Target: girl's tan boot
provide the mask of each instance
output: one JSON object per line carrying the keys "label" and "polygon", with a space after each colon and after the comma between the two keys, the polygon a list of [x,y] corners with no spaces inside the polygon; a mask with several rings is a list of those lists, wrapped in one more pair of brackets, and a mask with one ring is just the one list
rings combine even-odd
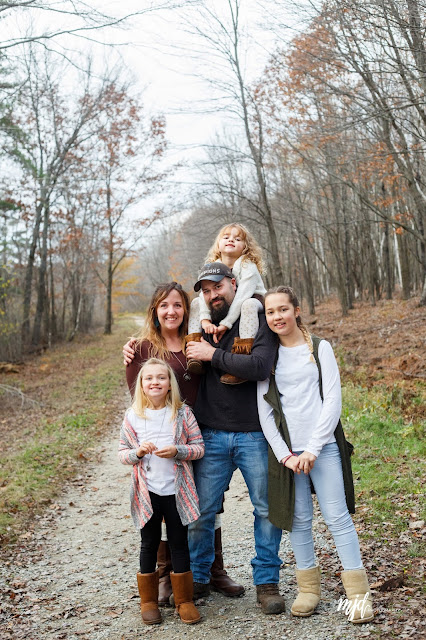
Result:
{"label": "girl's tan boot", "polygon": [[141,612],[143,622],[148,625],[161,623],[162,619],[161,614],[158,608],[158,599],[159,577],[158,570],[157,572],[146,574],[138,573],[137,578],[139,594],[141,599]]}
{"label": "girl's tan boot", "polygon": [[320,570],[318,565],[312,568],[301,570],[296,569],[296,576],[298,587],[298,595],[291,608],[291,612],[294,616],[303,617],[308,617],[313,613],[320,600]]}
{"label": "girl's tan boot", "polygon": [[348,616],[349,621],[353,623],[362,623],[371,621],[374,617],[372,605],[372,601],[369,588],[368,581],[365,569],[342,571],[341,578],[346,592],[348,603],[344,608]]}
{"label": "girl's tan boot", "polygon": [[181,573],[177,573],[171,572],[170,574],[176,610],[182,621],[187,624],[193,624],[198,623],[201,619],[201,617],[193,602],[193,580],[192,571]]}

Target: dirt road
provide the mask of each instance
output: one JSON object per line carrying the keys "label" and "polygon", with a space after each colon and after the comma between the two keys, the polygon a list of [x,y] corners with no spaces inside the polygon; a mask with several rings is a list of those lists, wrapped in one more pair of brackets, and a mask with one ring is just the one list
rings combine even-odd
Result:
{"label": "dirt road", "polygon": [[[138,557],[138,535],[129,516],[129,469],[119,464],[117,456],[118,423],[115,431],[101,444],[99,460],[88,464],[87,475],[76,479],[53,509],[40,520],[36,533],[36,544],[30,556],[11,559],[10,565],[2,568],[2,585],[6,594],[2,602],[0,636],[1,640],[136,640],[142,637],[205,640],[224,638],[290,638],[323,640],[372,637],[374,627],[356,627],[347,622],[345,616],[336,610],[339,597],[335,578],[331,591],[325,590],[317,614],[308,619],[293,618],[288,613],[278,616],[265,616],[255,604],[255,590],[252,584],[250,560],[253,556],[252,509],[241,474],[235,474],[227,496],[225,513],[223,518],[224,554],[229,573],[245,585],[247,593],[240,599],[229,599],[215,592],[199,606],[204,620],[193,628],[183,625],[171,609],[163,609],[164,624],[154,627],[145,627],[141,622],[136,584]],[[281,552],[283,562],[280,586],[289,608],[295,591],[293,557],[289,549],[288,537],[284,534]],[[321,524],[316,524],[317,544],[326,558],[332,545]]]}

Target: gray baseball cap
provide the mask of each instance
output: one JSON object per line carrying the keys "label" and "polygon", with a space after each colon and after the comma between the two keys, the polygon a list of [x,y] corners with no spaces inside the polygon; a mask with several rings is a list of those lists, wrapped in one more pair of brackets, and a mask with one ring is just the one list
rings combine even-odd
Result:
{"label": "gray baseball cap", "polygon": [[194,286],[194,289],[197,293],[201,287],[201,280],[207,280],[217,282],[221,280],[225,277],[231,278],[231,279],[235,277],[231,269],[219,261],[205,264],[198,276],[198,279]]}

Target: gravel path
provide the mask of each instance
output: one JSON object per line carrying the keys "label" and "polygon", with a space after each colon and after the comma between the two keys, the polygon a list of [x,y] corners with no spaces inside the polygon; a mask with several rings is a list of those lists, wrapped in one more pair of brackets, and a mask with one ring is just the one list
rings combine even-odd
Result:
{"label": "gravel path", "polygon": [[[315,615],[306,619],[297,619],[286,613],[279,616],[265,616],[255,604],[255,589],[252,584],[250,561],[253,555],[252,509],[241,474],[236,473],[227,494],[223,522],[224,556],[229,573],[246,587],[246,593],[242,598],[230,599],[215,593],[199,604],[203,619],[200,624],[190,627],[181,623],[170,608],[163,610],[163,624],[155,627],[144,626],[141,621],[136,583],[138,559],[138,538],[129,515],[129,489],[130,471],[117,461],[118,428],[101,444],[98,460],[88,465],[87,475],[76,479],[53,509],[40,520],[35,535],[36,545],[28,563],[28,555],[19,554],[2,568],[1,581],[7,597],[2,600],[0,635],[1,640],[137,640],[148,636],[154,640],[172,638],[176,640],[191,638],[195,640],[230,638],[246,639],[269,638],[290,638],[323,640],[373,637],[374,627],[351,625],[337,609],[339,594],[335,588],[336,578],[330,591],[323,589],[323,597]],[[289,610],[295,593],[294,564],[287,536],[283,535],[281,557],[285,562],[282,568],[280,586]],[[326,559],[330,551],[330,539],[316,522],[315,531],[318,546]]]}

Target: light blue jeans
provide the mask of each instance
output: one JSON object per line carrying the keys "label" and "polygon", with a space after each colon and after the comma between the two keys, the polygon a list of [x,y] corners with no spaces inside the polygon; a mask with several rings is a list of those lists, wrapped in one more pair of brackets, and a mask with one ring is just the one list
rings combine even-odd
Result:
{"label": "light blue jeans", "polygon": [[[312,481],[323,517],[329,529],[333,536],[337,551],[344,570],[350,570],[362,568],[358,537],[346,504],[340,453],[336,442],[324,446],[315,462],[314,466],[309,475],[302,473],[294,474],[295,482],[295,507],[293,523],[290,539],[298,569],[309,569],[316,565],[312,532],[313,506],[309,477]],[[299,455],[301,451],[293,452]]]}
{"label": "light blue jeans", "polygon": [[251,562],[253,573],[254,584],[278,584],[281,561],[278,555],[282,531],[270,523],[268,517],[268,446],[262,432],[231,432],[209,429],[202,429],[203,438],[205,443],[205,456],[194,463],[194,471],[201,512],[200,518],[189,526],[189,544],[193,581],[206,584],[210,581],[210,569],[214,559],[214,527],[216,514],[221,508],[223,493],[227,488],[235,470],[240,469],[246,483],[254,510],[254,531],[256,555]]}

